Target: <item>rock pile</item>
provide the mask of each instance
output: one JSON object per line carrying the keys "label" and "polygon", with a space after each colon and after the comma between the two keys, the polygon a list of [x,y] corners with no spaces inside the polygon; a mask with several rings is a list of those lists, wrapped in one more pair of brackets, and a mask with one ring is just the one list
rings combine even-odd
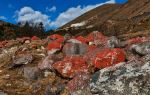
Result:
{"label": "rock pile", "polygon": [[81,36],[76,37],[70,36],[63,36],[56,34],[48,36],[47,39],[41,39],[35,36],[31,38],[27,37],[19,38],[15,40],[4,41],[0,42],[0,76],[4,76],[0,80],[0,91],[9,94],[18,95],[22,94],[49,95],[92,95],[96,94],[105,95],[135,95],[139,94],[144,95],[148,95],[150,92],[150,57],[149,59],[150,53],[150,42],[149,37],[143,37],[133,38],[125,41],[121,41],[114,36],[110,37],[105,36],[100,32],[94,31],[85,37]]}

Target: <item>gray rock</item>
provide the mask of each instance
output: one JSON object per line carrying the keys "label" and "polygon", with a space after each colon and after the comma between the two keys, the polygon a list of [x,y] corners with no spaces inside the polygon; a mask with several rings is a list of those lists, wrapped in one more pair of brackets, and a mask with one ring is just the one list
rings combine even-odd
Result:
{"label": "gray rock", "polygon": [[52,66],[54,63],[63,59],[63,55],[59,54],[60,55],[56,54],[57,55],[52,54],[54,55],[49,55],[42,60],[43,61],[38,64],[38,68],[42,70],[52,70],[53,71],[54,70]]}
{"label": "gray rock", "polygon": [[150,54],[148,54],[144,56],[143,55],[142,60],[145,62],[150,61]]}
{"label": "gray rock", "polygon": [[37,67],[25,67],[24,70],[24,76],[27,80],[29,82],[33,82],[31,81],[37,80],[41,77],[41,73]]}
{"label": "gray rock", "polygon": [[80,44],[83,43],[78,40],[74,39],[67,40],[68,43],[75,43]]}
{"label": "gray rock", "polygon": [[47,86],[45,90],[45,95],[59,95],[61,91],[63,91],[65,87],[64,85],[60,84],[56,86],[51,86],[50,84],[48,85]]}
{"label": "gray rock", "polygon": [[108,47],[110,48],[114,48],[119,47],[120,43],[119,39],[118,39],[114,36],[112,36],[112,38],[111,36],[107,42]]}
{"label": "gray rock", "polygon": [[13,64],[11,64],[10,68],[19,66],[27,64],[32,62],[33,58],[34,57],[30,54],[21,54],[23,55],[15,56],[15,58],[13,58]]}
{"label": "gray rock", "polygon": [[142,43],[141,43],[134,45],[131,46],[131,50],[135,53],[140,54],[138,55],[143,55],[150,54],[150,42],[144,42]]}
{"label": "gray rock", "polygon": [[103,69],[95,73],[92,78],[90,85],[90,88],[92,92],[93,93],[101,95],[149,95],[150,91],[150,62],[145,63],[140,63],[140,61],[133,61],[126,63],[122,63],[115,65],[115,66]]}
{"label": "gray rock", "polygon": [[7,94],[0,90],[0,95],[9,95]]}

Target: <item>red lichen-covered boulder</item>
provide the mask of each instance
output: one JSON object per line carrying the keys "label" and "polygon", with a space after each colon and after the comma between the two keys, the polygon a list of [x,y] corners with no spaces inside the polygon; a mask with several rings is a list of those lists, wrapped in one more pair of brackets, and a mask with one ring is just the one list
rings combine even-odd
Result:
{"label": "red lichen-covered boulder", "polygon": [[91,33],[90,33],[86,38],[88,42],[94,42],[96,40],[105,40],[107,37],[102,34],[101,32],[95,31]]}
{"label": "red lichen-covered boulder", "polygon": [[55,41],[54,41],[50,43],[49,43],[47,47],[47,50],[57,49],[61,49],[62,45],[62,44]]}
{"label": "red lichen-covered boulder", "polygon": [[30,39],[33,40],[39,40],[41,38],[36,37],[38,36],[34,36]]}
{"label": "red lichen-covered boulder", "polygon": [[95,57],[97,53],[98,52],[102,49],[98,48],[96,47],[98,46],[93,45],[89,45],[87,49],[87,51],[85,55],[83,57],[89,65],[90,63],[91,65],[93,58],[95,58]]}
{"label": "red lichen-covered boulder", "polygon": [[94,45],[89,45],[87,49],[87,52],[90,52],[96,49],[98,47]]}
{"label": "red lichen-covered boulder", "polygon": [[133,38],[126,41],[128,43],[126,44],[132,45],[130,44],[135,44],[143,42],[150,41],[150,37],[136,37],[138,38]]}
{"label": "red lichen-covered boulder", "polygon": [[97,53],[103,50],[100,48],[93,48],[93,51],[92,49],[87,52],[83,57],[86,61],[88,64],[92,64],[93,59],[95,58]]}
{"label": "red lichen-covered boulder", "polygon": [[62,43],[64,42],[64,38],[58,38],[60,39],[56,39],[55,42]]}
{"label": "red lichen-covered boulder", "polygon": [[87,39],[82,36],[78,36],[76,39],[83,43],[88,43]]}
{"label": "red lichen-covered boulder", "polygon": [[117,64],[121,62],[124,62],[125,60],[125,54],[124,50],[117,48],[113,49],[105,49],[97,53],[96,57],[93,59],[93,64],[95,68],[99,68],[99,69],[111,66],[115,64]]}
{"label": "red lichen-covered boulder", "polygon": [[58,34],[54,34],[48,37],[53,40],[59,39],[62,38],[60,39],[64,38],[64,37]]}
{"label": "red lichen-covered boulder", "polygon": [[53,64],[53,68],[57,70],[63,77],[72,78],[76,75],[82,72],[84,73],[88,73],[88,65],[82,57],[76,56],[68,56],[66,57],[65,57],[63,61],[55,62],[57,63]]}

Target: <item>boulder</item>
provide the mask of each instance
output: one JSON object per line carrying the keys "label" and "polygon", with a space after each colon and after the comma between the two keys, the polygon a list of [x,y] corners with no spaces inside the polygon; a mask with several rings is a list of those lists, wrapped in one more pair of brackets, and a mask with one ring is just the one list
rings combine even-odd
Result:
{"label": "boulder", "polygon": [[33,56],[30,54],[20,54],[16,55],[13,59],[13,63],[12,63],[10,68],[15,67],[16,67],[20,66],[25,65],[32,62],[33,60]]}
{"label": "boulder", "polygon": [[63,39],[64,37],[58,34],[52,34],[54,35],[50,35],[49,38],[53,40],[59,39]]}
{"label": "boulder", "polygon": [[150,54],[150,42],[142,42],[144,43],[135,44],[131,46],[131,51],[132,49],[133,53],[138,53],[136,54],[143,55]]}
{"label": "boulder", "polygon": [[62,44],[55,41],[53,41],[53,42],[48,44],[47,49],[47,50],[58,49],[60,50],[62,46]]}
{"label": "boulder", "polygon": [[66,43],[76,43],[81,44],[82,42],[76,39],[70,39],[66,41],[68,42]]}
{"label": "boulder", "polygon": [[76,76],[75,76],[72,80],[67,83],[67,88],[70,93],[73,93],[79,90],[83,90],[84,89],[89,85],[90,79],[89,75],[87,74],[80,74]]}
{"label": "boulder", "polygon": [[72,78],[76,75],[82,72],[84,73],[88,73],[88,65],[82,57],[76,56],[68,56],[66,57],[65,57],[63,61],[59,61],[53,64],[53,68],[57,70],[62,76],[68,78]]}
{"label": "boulder", "polygon": [[38,64],[38,68],[42,70],[48,69],[49,70],[53,70],[53,67],[52,66],[54,63],[63,59],[63,56],[59,54],[60,55],[50,55],[46,57],[46,58],[42,60],[43,61]]}
{"label": "boulder", "polygon": [[100,69],[111,66],[115,64],[117,64],[121,62],[124,62],[125,60],[125,54],[124,50],[123,50],[119,48],[114,48],[116,49],[104,49],[96,54],[96,56],[93,60],[93,63],[94,67]]}
{"label": "boulder", "polygon": [[87,52],[90,52],[96,49],[98,47],[94,45],[88,45]]}
{"label": "boulder", "polygon": [[41,39],[36,36],[33,36],[31,39],[32,41],[37,40]]}
{"label": "boulder", "polygon": [[88,52],[84,55],[83,56],[83,57],[86,61],[88,64],[92,64],[92,63],[98,52],[102,51],[102,49],[100,48],[98,48],[93,45],[90,47],[89,45],[88,50]]}
{"label": "boulder", "polygon": [[88,43],[87,39],[82,36],[78,36],[76,39],[81,42],[84,43]]}
{"label": "boulder", "polygon": [[93,42],[97,40],[103,40],[107,38],[107,37],[104,36],[101,32],[95,31],[91,33],[86,37],[86,38],[88,42]]}
{"label": "boulder", "polygon": [[63,49],[63,53],[66,55],[71,55],[69,56],[76,55],[84,55],[87,51],[88,46],[86,44],[74,43],[68,43],[64,45]]}
{"label": "boulder", "polygon": [[150,37],[136,37],[138,38],[133,38],[126,41],[129,45],[134,44],[136,44],[144,42],[150,41]]}
{"label": "boulder", "polygon": [[116,48],[120,47],[120,43],[119,38],[118,40],[115,36],[111,36],[113,37],[108,38],[107,45],[108,48]]}
{"label": "boulder", "polygon": [[114,66],[106,68],[100,70],[94,74],[90,83],[90,88],[92,93],[103,95],[149,95],[150,91],[149,89],[150,81],[150,62],[145,63],[145,64],[135,60],[133,61],[129,61],[131,62],[117,64]]}
{"label": "boulder", "polygon": [[64,39],[67,40],[71,39],[72,38],[71,34],[66,33],[64,36]]}

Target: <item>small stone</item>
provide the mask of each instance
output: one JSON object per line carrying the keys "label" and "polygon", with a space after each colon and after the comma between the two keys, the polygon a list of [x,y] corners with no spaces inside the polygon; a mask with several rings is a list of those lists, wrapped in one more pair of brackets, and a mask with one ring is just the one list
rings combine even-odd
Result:
{"label": "small stone", "polygon": [[10,79],[10,75],[9,74],[7,74],[1,77],[4,79]]}
{"label": "small stone", "polygon": [[26,40],[25,43],[26,44],[30,44],[30,40]]}
{"label": "small stone", "polygon": [[55,73],[51,72],[46,70],[45,72],[44,70],[44,77],[53,76],[55,76]]}
{"label": "small stone", "polygon": [[60,84],[56,85],[58,86],[53,86],[49,84],[49,86],[48,84],[45,90],[45,95],[58,95],[63,91],[64,87],[64,85]]}

